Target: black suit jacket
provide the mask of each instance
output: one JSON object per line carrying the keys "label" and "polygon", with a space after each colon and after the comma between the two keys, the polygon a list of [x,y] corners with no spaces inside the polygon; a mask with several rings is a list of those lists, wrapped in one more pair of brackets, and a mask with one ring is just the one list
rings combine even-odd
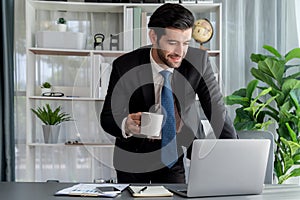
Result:
{"label": "black suit jacket", "polygon": [[[121,124],[124,118],[130,113],[153,111],[155,101],[154,90],[154,86],[150,61],[150,46],[147,46],[121,56],[113,62],[109,85],[103,108],[101,115],[101,125],[106,132],[116,137],[114,153],[114,167],[118,170],[130,172],[139,172],[152,171],[161,167],[160,158],[160,140],[155,141],[144,138],[131,137],[126,139],[122,137]],[[201,122],[202,117],[199,110],[203,109],[205,116],[209,120],[212,127],[217,138],[236,138],[236,132],[228,116],[223,102],[223,98],[213,72],[209,61],[207,52],[202,50],[190,47],[185,58],[180,67],[174,70],[172,82],[173,91],[179,113],[183,122],[183,126],[181,130],[177,135],[177,142],[179,154],[183,152],[181,146],[187,147],[188,151],[188,157],[190,157],[190,153],[192,141],[196,138],[205,138]],[[195,101],[197,93],[200,101]]]}

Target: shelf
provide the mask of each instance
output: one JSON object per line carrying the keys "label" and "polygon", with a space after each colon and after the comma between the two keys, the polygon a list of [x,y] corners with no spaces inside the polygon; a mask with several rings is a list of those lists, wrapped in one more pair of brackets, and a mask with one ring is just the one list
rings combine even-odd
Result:
{"label": "shelf", "polygon": [[36,9],[43,10],[50,10],[55,11],[59,10],[59,11],[80,12],[95,12],[116,13],[122,13],[123,11],[123,4],[100,3],[102,4],[99,7],[99,3],[93,3],[75,2],[71,2],[51,1],[53,2],[47,1],[31,1],[31,5]]}
{"label": "shelf", "polygon": [[104,56],[105,57],[114,57],[119,56],[125,53],[124,51],[111,51],[93,50],[85,50],[67,49],[55,49],[45,48],[41,48],[31,47],[33,48],[29,48],[29,51],[37,55],[52,55],[71,56],[88,56],[92,53]]}
{"label": "shelf", "polygon": [[[198,3],[183,3],[181,4],[192,12],[198,13],[199,12],[205,13],[206,12],[216,12],[219,8],[219,4],[213,4],[210,2],[200,2]],[[127,7],[141,7],[143,11],[145,11],[152,14],[155,9],[162,5],[160,4],[134,4],[128,3],[130,4],[122,4],[125,5]]]}
{"label": "shelf", "polygon": [[71,56],[86,56],[90,55],[91,51],[87,50],[81,50],[63,49],[57,49],[39,48],[29,48],[29,51],[37,55],[54,55]]}
{"label": "shelf", "polygon": [[102,147],[111,148],[115,146],[112,144],[95,143],[91,143],[77,144],[72,144],[58,143],[54,144],[38,143],[29,143],[28,146],[33,147],[73,147],[84,146],[95,147],[99,147],[104,148]]}
{"label": "shelf", "polygon": [[[40,10],[50,10],[57,11],[55,10],[74,12],[94,12],[117,13],[122,13],[124,6],[129,7],[141,7],[145,12],[151,13],[162,4],[142,3],[104,3],[82,2],[63,2],[55,1],[51,2],[47,1],[31,1],[31,5]],[[195,3],[185,3],[181,4],[193,12],[215,12],[219,8],[219,4],[214,4],[211,2],[201,2]]]}
{"label": "shelf", "polygon": [[[96,55],[101,55],[105,57],[117,57],[122,55],[126,53],[125,51],[115,51],[91,50],[85,50],[65,49],[54,49],[44,48],[40,48],[32,47],[34,48],[29,48],[29,51],[37,55],[52,55],[71,56],[88,56],[92,53]],[[208,50],[209,55],[212,56],[216,56],[220,54],[220,50]]]}
{"label": "shelf", "polygon": [[[75,151],[87,149],[91,151],[92,163],[89,167],[91,172],[89,181],[98,177],[97,153],[103,149],[104,162],[109,164],[109,171],[99,172],[110,177],[114,170],[112,166],[113,144],[113,136],[107,140],[102,137],[106,134],[99,124],[99,118],[104,100],[102,92],[106,91],[114,59],[128,52],[126,51],[114,50],[110,52],[108,43],[104,43],[104,50],[93,49],[92,32],[102,32],[106,35],[115,32],[121,32],[120,49],[127,47],[124,32],[128,31],[128,27],[133,29],[133,24],[127,19],[129,15],[128,7],[138,7],[149,16],[162,4],[158,3],[112,3],[82,2],[38,0],[26,0],[26,67],[26,144],[27,150],[26,165],[29,181],[38,181],[35,176],[39,170],[37,162],[42,162],[40,167],[44,166],[44,160],[39,158],[39,150],[51,152],[69,152],[71,158],[79,158]],[[41,127],[37,124],[36,117],[32,113],[31,108],[47,102],[53,104],[63,104],[65,110],[75,116],[78,123],[67,123],[65,129],[65,137],[69,138],[78,134],[90,139],[83,144],[72,142],[65,144],[63,140],[56,144],[47,144],[43,142]],[[209,48],[208,52],[212,65],[217,73],[216,77],[222,84],[222,8],[220,3],[213,3],[213,1],[200,1],[196,3],[181,3],[197,17],[206,17],[212,20],[217,31],[211,44],[203,45]],[[81,31],[86,33],[87,38],[86,45],[76,46],[70,46],[68,50],[66,45],[54,45],[50,48],[42,48],[48,45],[42,45],[36,41],[36,32],[48,30],[48,25],[54,24],[54,19],[61,16],[74,21],[74,28],[72,23],[73,31]],[[58,97],[41,96],[40,84],[45,81],[53,82],[53,91],[62,92],[66,96]],[[191,47],[199,48],[200,44],[193,41]],[[66,168],[73,168],[71,161]],[[56,159],[55,163],[61,163],[61,159]],[[41,175],[47,178],[47,173]],[[95,139],[100,135],[100,139]]]}
{"label": "shelf", "polygon": [[107,51],[93,50],[94,51],[90,51],[93,52],[95,54],[99,54],[105,57],[117,57],[122,55],[126,53],[125,51]]}
{"label": "shelf", "polygon": [[215,57],[219,55],[220,55],[220,50],[208,50],[209,57],[210,56]]}
{"label": "shelf", "polygon": [[52,97],[36,96],[30,96],[29,99],[38,100],[53,100],[57,101],[55,100],[68,101],[104,101],[104,99],[98,98],[81,97]]}

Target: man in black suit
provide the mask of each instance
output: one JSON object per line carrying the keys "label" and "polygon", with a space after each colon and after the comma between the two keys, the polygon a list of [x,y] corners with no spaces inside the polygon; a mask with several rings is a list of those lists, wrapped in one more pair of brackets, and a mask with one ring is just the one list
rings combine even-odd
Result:
{"label": "man in black suit", "polygon": [[[205,138],[201,122],[200,109],[203,110],[213,129],[216,138],[238,138],[233,126],[227,115],[218,84],[216,80],[209,61],[208,55],[206,51],[189,47],[189,43],[191,39],[194,18],[191,12],[179,4],[168,4],[161,5],[151,16],[148,26],[150,30],[148,35],[153,45],[140,48],[117,58],[113,63],[108,90],[101,115],[101,125],[106,132],[116,137],[114,153],[114,166],[117,172],[118,182],[137,183],[185,183],[185,176],[182,145],[187,148],[187,157],[190,158],[192,142],[196,138]],[[161,160],[162,138],[163,134],[156,138],[147,137],[140,134],[141,112],[163,112],[161,93],[163,86],[164,78],[159,72],[164,70],[171,74],[171,82],[175,108],[174,112],[176,133],[174,137],[178,155],[171,166],[165,165]],[[195,99],[198,94],[199,101]]]}

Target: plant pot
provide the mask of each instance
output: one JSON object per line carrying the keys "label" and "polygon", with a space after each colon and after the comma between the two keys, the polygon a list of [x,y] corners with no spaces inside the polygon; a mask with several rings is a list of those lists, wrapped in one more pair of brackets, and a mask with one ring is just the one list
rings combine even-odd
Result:
{"label": "plant pot", "polygon": [[66,32],[67,30],[67,25],[65,24],[57,24],[57,30],[60,32]]}
{"label": "plant pot", "polygon": [[50,88],[41,88],[41,95],[43,95],[43,93],[48,93],[52,91],[52,89]]}
{"label": "plant pot", "polygon": [[[293,184],[300,185],[300,177],[298,176],[294,177],[291,177],[287,179],[287,180],[282,183],[284,184]],[[290,172],[296,169],[300,167],[296,165],[294,165],[287,171],[286,175],[287,174],[292,173]]]}
{"label": "plant pot", "polygon": [[44,142],[47,143],[51,144],[59,142],[58,141],[58,140],[60,129],[60,125],[42,125],[44,138]]}

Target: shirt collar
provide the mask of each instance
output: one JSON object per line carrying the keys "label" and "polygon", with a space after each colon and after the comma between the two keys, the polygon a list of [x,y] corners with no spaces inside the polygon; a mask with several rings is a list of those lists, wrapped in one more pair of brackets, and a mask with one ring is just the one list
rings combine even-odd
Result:
{"label": "shirt collar", "polygon": [[151,48],[150,51],[150,60],[152,68],[152,70],[154,70],[158,73],[164,70],[167,70],[171,72],[172,74],[174,70],[174,68],[169,68],[165,69],[163,68],[158,64],[157,64],[153,58],[152,53],[152,49],[154,48]]}

